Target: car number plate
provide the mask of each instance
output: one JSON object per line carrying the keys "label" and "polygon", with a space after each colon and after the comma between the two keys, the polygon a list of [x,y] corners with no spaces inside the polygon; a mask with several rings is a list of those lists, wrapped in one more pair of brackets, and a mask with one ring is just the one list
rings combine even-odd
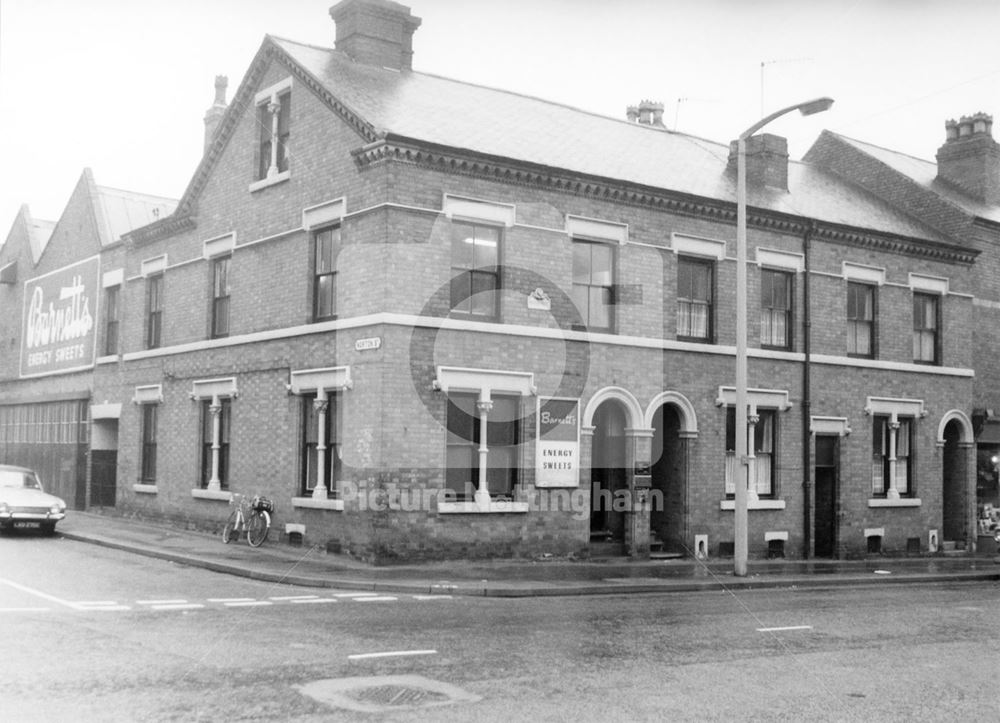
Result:
{"label": "car number plate", "polygon": [[36,521],[15,521],[12,527],[22,529],[28,528],[32,529],[39,528],[41,523]]}

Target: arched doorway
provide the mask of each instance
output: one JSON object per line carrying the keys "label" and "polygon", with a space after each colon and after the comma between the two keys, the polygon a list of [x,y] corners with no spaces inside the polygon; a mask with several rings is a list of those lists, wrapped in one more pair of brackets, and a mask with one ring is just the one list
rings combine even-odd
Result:
{"label": "arched doorway", "polygon": [[660,541],[665,552],[672,553],[691,554],[687,547],[686,513],[687,473],[687,451],[686,442],[682,435],[683,421],[681,412],[674,404],[664,404],[655,411],[652,421],[653,432],[651,473],[652,487],[650,519],[651,537],[653,542]]}
{"label": "arched doorway", "polygon": [[946,424],[943,434],[944,442],[943,452],[942,527],[942,540],[966,544],[966,496],[968,472],[966,445],[962,444],[963,429],[959,421],[953,419]]}
{"label": "arched doorway", "polygon": [[624,550],[625,534],[625,512],[622,500],[627,499],[628,487],[626,468],[626,411],[622,404],[612,398],[600,403],[593,417],[594,430],[592,448],[591,479],[592,500],[590,518],[590,533],[592,546],[599,543],[608,546],[605,552],[621,554]]}

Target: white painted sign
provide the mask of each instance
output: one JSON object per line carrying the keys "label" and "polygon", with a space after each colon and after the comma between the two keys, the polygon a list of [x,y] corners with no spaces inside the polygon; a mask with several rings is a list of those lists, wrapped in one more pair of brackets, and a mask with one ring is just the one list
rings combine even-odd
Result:
{"label": "white painted sign", "polygon": [[371,338],[366,338],[355,340],[355,351],[361,351],[376,350],[380,348],[382,341],[381,337],[375,337]]}
{"label": "white painted sign", "polygon": [[578,487],[579,477],[580,447],[579,440],[579,399],[547,398],[538,397],[536,426],[537,430],[536,459],[536,488]]}

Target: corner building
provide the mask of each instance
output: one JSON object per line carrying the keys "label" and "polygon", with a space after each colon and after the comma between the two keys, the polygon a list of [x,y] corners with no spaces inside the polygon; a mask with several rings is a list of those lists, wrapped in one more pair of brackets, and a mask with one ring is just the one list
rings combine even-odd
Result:
{"label": "corner building", "polygon": [[973,544],[975,512],[973,277],[980,253],[820,165],[789,160],[785,140],[767,133],[749,140],[749,425],[735,430],[735,155],[729,146],[663,129],[661,106],[645,102],[619,121],[541,100],[413,71],[412,39],[421,22],[404,6],[383,0],[346,0],[330,9],[337,29],[335,50],[267,37],[226,110],[209,114],[205,154],[175,212],[123,235],[124,242],[99,254],[103,278],[120,279],[120,346],[95,360],[92,395],[117,443],[114,512],[210,529],[221,525],[232,492],[273,498],[277,532],[375,562],[504,556],[674,554],[703,557],[732,555],[736,433],[748,434],[751,556],[848,557],[875,553],[936,552],[943,543]]}

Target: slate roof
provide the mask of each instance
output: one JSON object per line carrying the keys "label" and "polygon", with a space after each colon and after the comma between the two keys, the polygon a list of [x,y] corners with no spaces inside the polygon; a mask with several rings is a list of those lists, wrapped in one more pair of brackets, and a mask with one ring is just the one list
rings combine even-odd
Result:
{"label": "slate roof", "polygon": [[971,215],[1000,223],[1000,206],[986,204],[959,191],[955,186],[937,179],[937,162],[921,159],[902,153],[850,138],[839,134],[831,133],[836,138],[868,155],[962,210]]}
{"label": "slate roof", "polygon": [[[542,99],[414,71],[400,72],[354,62],[342,52],[269,36],[264,43],[271,42],[345,106],[366,121],[378,133],[615,180],[712,199],[735,202],[735,175],[726,171],[729,152],[728,144],[608,117]],[[865,191],[814,165],[790,160],[788,176],[789,191],[750,188],[749,204],[761,208],[856,227],[934,241],[949,242],[939,232],[899,211]]]}

